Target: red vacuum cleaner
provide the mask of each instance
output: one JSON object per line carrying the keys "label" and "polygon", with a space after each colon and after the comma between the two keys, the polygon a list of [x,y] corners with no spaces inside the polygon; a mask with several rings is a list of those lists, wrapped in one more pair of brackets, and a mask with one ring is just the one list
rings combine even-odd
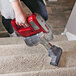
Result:
{"label": "red vacuum cleaner", "polygon": [[26,25],[22,26],[17,25],[15,19],[12,20],[11,23],[16,32],[21,36],[25,38],[24,39],[25,43],[29,46],[37,45],[39,42],[43,45],[45,45],[43,46],[47,49],[49,57],[53,58],[52,59],[50,63],[51,64],[55,66],[57,66],[59,62],[60,58],[62,54],[62,49],[61,48],[51,44],[50,41],[51,40],[53,39],[53,34],[51,29],[45,21],[39,14],[35,13],[33,14],[28,17],[27,18],[27,23],[30,25],[24,26]]}

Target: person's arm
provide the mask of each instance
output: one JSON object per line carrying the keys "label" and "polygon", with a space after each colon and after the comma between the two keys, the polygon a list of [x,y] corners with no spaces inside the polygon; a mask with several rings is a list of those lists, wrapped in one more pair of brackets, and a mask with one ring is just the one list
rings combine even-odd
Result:
{"label": "person's arm", "polygon": [[25,25],[26,22],[27,24],[26,20],[27,16],[26,13],[24,13],[22,6],[20,2],[20,0],[8,0],[10,1],[15,13],[16,23],[16,24],[21,25]]}

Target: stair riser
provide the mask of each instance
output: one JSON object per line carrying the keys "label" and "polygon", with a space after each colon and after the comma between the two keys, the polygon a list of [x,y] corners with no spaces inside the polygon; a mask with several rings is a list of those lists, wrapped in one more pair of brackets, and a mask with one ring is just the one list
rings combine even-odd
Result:
{"label": "stair riser", "polygon": [[[0,38],[0,45],[4,45],[15,44],[25,44],[24,39],[23,37],[15,37],[11,38],[7,37],[8,38]],[[66,40],[67,42],[67,37],[64,35],[54,35],[53,41],[52,39],[51,42],[61,41],[65,41]]]}
{"label": "stair riser", "polygon": [[28,54],[26,55],[32,54],[45,53],[48,55],[48,53],[46,49],[44,48],[45,47],[40,44],[36,46],[30,47],[29,47],[24,44],[25,45],[21,44],[23,45],[18,44],[16,45],[3,45],[5,46],[1,45],[0,47],[1,51],[0,49],[0,56],[5,56],[18,55],[24,55]]}

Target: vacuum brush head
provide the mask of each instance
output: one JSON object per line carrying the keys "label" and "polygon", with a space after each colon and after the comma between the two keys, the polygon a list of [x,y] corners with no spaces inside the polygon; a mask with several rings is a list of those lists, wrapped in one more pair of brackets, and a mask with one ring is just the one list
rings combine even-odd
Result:
{"label": "vacuum brush head", "polygon": [[50,49],[49,51],[49,55],[52,59],[50,63],[51,65],[56,66],[57,66],[61,57],[62,53],[62,49],[58,47],[57,48],[54,44]]}

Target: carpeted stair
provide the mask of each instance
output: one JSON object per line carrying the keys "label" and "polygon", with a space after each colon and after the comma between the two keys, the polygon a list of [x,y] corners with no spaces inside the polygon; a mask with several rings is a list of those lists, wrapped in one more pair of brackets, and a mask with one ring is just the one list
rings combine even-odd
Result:
{"label": "carpeted stair", "polygon": [[51,43],[61,47],[63,49],[63,53],[59,63],[58,67],[57,67],[50,65],[50,61],[51,59],[52,58],[48,57],[48,53],[46,49],[40,44],[36,46],[30,47],[27,46],[23,40],[23,38],[22,37],[8,38],[9,37],[5,38],[0,38],[0,76],[76,76],[76,41],[68,41],[66,37],[67,36],[55,35],[54,38],[55,39],[51,41]]}

